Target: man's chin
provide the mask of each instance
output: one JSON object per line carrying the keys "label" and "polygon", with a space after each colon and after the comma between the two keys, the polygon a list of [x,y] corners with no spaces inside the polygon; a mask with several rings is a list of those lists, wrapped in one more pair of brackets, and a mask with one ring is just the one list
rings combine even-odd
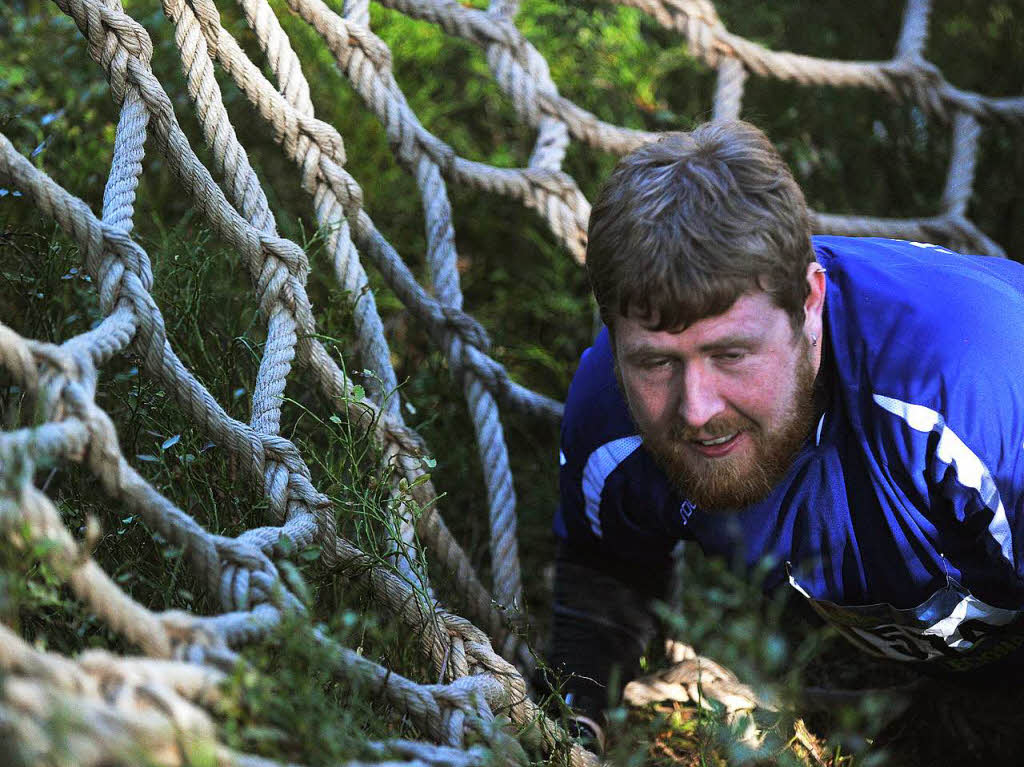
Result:
{"label": "man's chin", "polygon": [[707,485],[704,481],[681,480],[673,483],[680,494],[692,502],[701,510],[714,513],[738,511],[764,500],[771,492],[772,486],[765,483],[752,484],[745,481],[740,488],[734,482],[723,486]]}
{"label": "man's chin", "polygon": [[702,510],[712,512],[735,511],[762,501],[769,495],[775,484],[765,471],[763,462],[749,456],[731,455],[713,458],[705,458],[688,445],[667,451],[651,450],[652,454],[678,492]]}

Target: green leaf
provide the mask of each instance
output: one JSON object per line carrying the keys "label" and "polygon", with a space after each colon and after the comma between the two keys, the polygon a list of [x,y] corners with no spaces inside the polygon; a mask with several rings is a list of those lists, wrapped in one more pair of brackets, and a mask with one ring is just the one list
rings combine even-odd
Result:
{"label": "green leaf", "polygon": [[276,545],[276,548],[280,555],[284,557],[290,557],[295,551],[295,543],[289,536],[282,534],[279,539]]}

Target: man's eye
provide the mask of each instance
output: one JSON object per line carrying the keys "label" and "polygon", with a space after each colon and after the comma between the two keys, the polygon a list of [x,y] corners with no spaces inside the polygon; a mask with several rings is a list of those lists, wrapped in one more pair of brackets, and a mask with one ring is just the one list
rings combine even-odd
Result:
{"label": "man's eye", "polygon": [[641,367],[646,370],[656,371],[668,368],[672,364],[672,360],[668,358],[650,358],[645,360],[641,363]]}
{"label": "man's eye", "polygon": [[738,351],[731,351],[729,352],[722,352],[714,354],[713,357],[716,361],[724,363],[734,363],[740,361],[746,356],[744,352]]}

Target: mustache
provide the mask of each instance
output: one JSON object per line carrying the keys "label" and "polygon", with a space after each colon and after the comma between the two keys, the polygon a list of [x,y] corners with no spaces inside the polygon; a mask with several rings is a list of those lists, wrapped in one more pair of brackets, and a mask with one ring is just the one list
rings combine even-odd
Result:
{"label": "mustache", "polygon": [[668,430],[668,438],[672,441],[691,441],[699,439],[714,439],[730,435],[740,431],[752,430],[756,425],[750,419],[740,416],[723,416],[707,422],[699,428],[694,428],[682,423],[675,423]]}

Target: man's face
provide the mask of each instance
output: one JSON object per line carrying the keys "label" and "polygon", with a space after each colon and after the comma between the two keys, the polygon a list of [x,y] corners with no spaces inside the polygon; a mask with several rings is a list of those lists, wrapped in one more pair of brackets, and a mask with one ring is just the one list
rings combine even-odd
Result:
{"label": "man's face", "polygon": [[808,304],[815,313],[802,330],[794,331],[788,315],[763,292],[744,293],[725,313],[700,320],[680,332],[653,331],[633,317],[619,317],[615,324],[614,340],[617,375],[630,410],[647,447],[682,494],[706,510],[738,509],[763,499],[786,472],[811,429],[813,414],[813,385],[820,359],[819,347],[812,347],[804,331],[808,326],[820,330],[820,305],[825,281],[814,276],[822,295],[816,295],[814,283]]}

